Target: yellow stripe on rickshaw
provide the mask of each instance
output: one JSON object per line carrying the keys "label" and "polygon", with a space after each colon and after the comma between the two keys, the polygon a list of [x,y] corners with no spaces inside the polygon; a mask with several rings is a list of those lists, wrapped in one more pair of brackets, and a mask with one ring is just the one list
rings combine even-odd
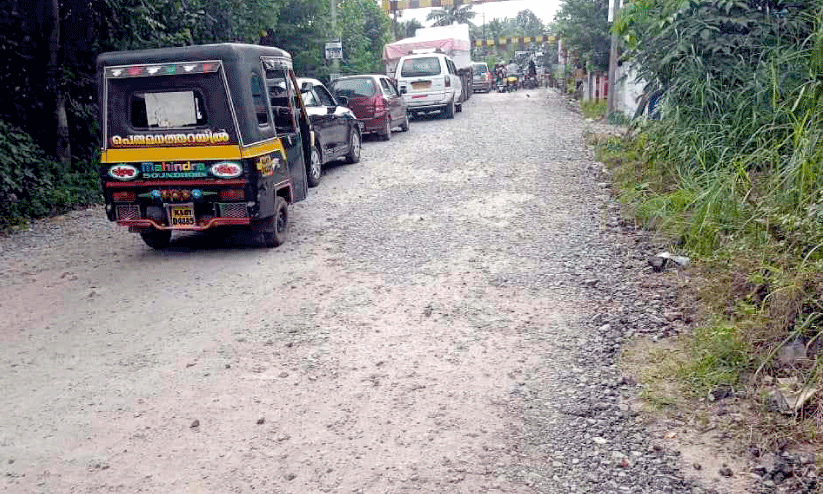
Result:
{"label": "yellow stripe on rickshaw", "polygon": [[119,149],[107,149],[102,151],[101,158],[102,163],[167,162],[196,161],[225,160],[238,160],[244,158],[252,158],[278,151],[285,160],[285,153],[280,139],[248,146],[241,148],[236,145],[179,147],[154,147]]}
{"label": "yellow stripe on rickshaw", "polygon": [[251,158],[275,152],[280,153],[281,157],[285,160],[285,151],[279,138],[266,142],[247,146],[243,148],[241,153],[243,158]]}
{"label": "yellow stripe on rickshaw", "polygon": [[117,149],[102,150],[101,163],[167,162],[225,160],[239,160],[241,156],[240,146],[235,145],[224,145],[220,146],[164,147]]}

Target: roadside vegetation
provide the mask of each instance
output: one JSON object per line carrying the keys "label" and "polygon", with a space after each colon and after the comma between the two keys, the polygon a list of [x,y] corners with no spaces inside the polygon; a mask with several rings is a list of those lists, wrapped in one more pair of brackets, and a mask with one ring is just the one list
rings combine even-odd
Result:
{"label": "roadside vegetation", "polygon": [[[675,349],[664,350],[649,361],[660,377],[672,378],[694,396],[703,397],[721,387],[746,392],[763,410],[762,432],[821,443],[819,430],[823,417],[823,99],[823,3],[816,1],[807,2],[708,0],[632,0],[621,12],[615,27],[625,41],[624,59],[636,63],[648,87],[647,98],[660,100],[652,117],[636,119],[627,136],[594,139],[598,155],[612,170],[628,215],[643,227],[653,230],[678,250],[697,258],[693,279],[699,279],[698,299],[706,308],[702,324]],[[657,393],[656,403],[666,403],[665,393]]]}

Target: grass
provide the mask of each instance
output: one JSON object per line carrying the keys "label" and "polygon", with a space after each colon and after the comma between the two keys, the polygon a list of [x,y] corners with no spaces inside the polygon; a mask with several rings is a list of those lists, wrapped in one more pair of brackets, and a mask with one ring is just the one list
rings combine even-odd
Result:
{"label": "grass", "polygon": [[[598,160],[610,167],[626,214],[642,227],[653,230],[661,237],[681,240],[686,251],[695,261],[691,269],[692,288],[703,309],[703,325],[667,344],[651,348],[632,346],[623,354],[623,366],[643,383],[642,399],[654,410],[688,409],[719,387],[744,391],[760,409],[751,426],[757,442],[771,446],[781,441],[823,444],[818,426],[823,425],[823,400],[819,394],[795,416],[787,417],[770,410],[768,397],[771,389],[764,377],[797,377],[803,384],[823,388],[823,306],[823,260],[817,256],[821,224],[789,209],[780,209],[768,186],[753,192],[756,180],[735,170],[718,170],[700,177],[677,165],[657,162],[647,153],[653,136],[644,133],[630,138],[610,136],[589,136]],[[782,346],[798,340],[813,350],[806,360],[784,364],[778,359]],[[746,204],[754,198],[757,205]]]}
{"label": "grass", "polygon": [[604,100],[587,100],[580,102],[580,110],[582,115],[586,118],[597,120],[605,118],[607,110],[607,102]]}
{"label": "grass", "polygon": [[720,388],[732,388],[739,387],[743,373],[751,368],[751,359],[749,349],[736,328],[729,324],[719,324],[707,327],[699,327],[689,335],[689,357],[685,365],[677,369],[677,377],[688,385],[688,391],[696,396],[705,396],[709,393]]}

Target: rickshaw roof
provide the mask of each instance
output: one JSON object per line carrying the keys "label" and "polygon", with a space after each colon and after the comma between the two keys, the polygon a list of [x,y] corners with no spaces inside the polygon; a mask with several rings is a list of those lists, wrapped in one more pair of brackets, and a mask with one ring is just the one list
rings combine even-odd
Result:
{"label": "rickshaw roof", "polygon": [[98,58],[98,66],[115,66],[183,61],[208,60],[217,60],[241,63],[264,56],[284,59],[291,65],[291,55],[284,50],[274,47],[246,44],[224,43],[222,44],[198,45],[179,47],[113,52],[103,53]]}

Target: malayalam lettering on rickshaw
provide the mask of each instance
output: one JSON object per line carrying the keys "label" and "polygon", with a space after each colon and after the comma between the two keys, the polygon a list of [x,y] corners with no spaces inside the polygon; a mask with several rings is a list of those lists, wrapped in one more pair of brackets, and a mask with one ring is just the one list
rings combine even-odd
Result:
{"label": "malayalam lettering on rickshaw", "polygon": [[225,131],[213,131],[209,130],[201,133],[185,133],[154,135],[132,135],[124,137],[113,135],[110,140],[113,147],[128,147],[151,146],[163,145],[164,146],[187,145],[200,145],[204,144],[209,145],[230,143],[230,135]]}

